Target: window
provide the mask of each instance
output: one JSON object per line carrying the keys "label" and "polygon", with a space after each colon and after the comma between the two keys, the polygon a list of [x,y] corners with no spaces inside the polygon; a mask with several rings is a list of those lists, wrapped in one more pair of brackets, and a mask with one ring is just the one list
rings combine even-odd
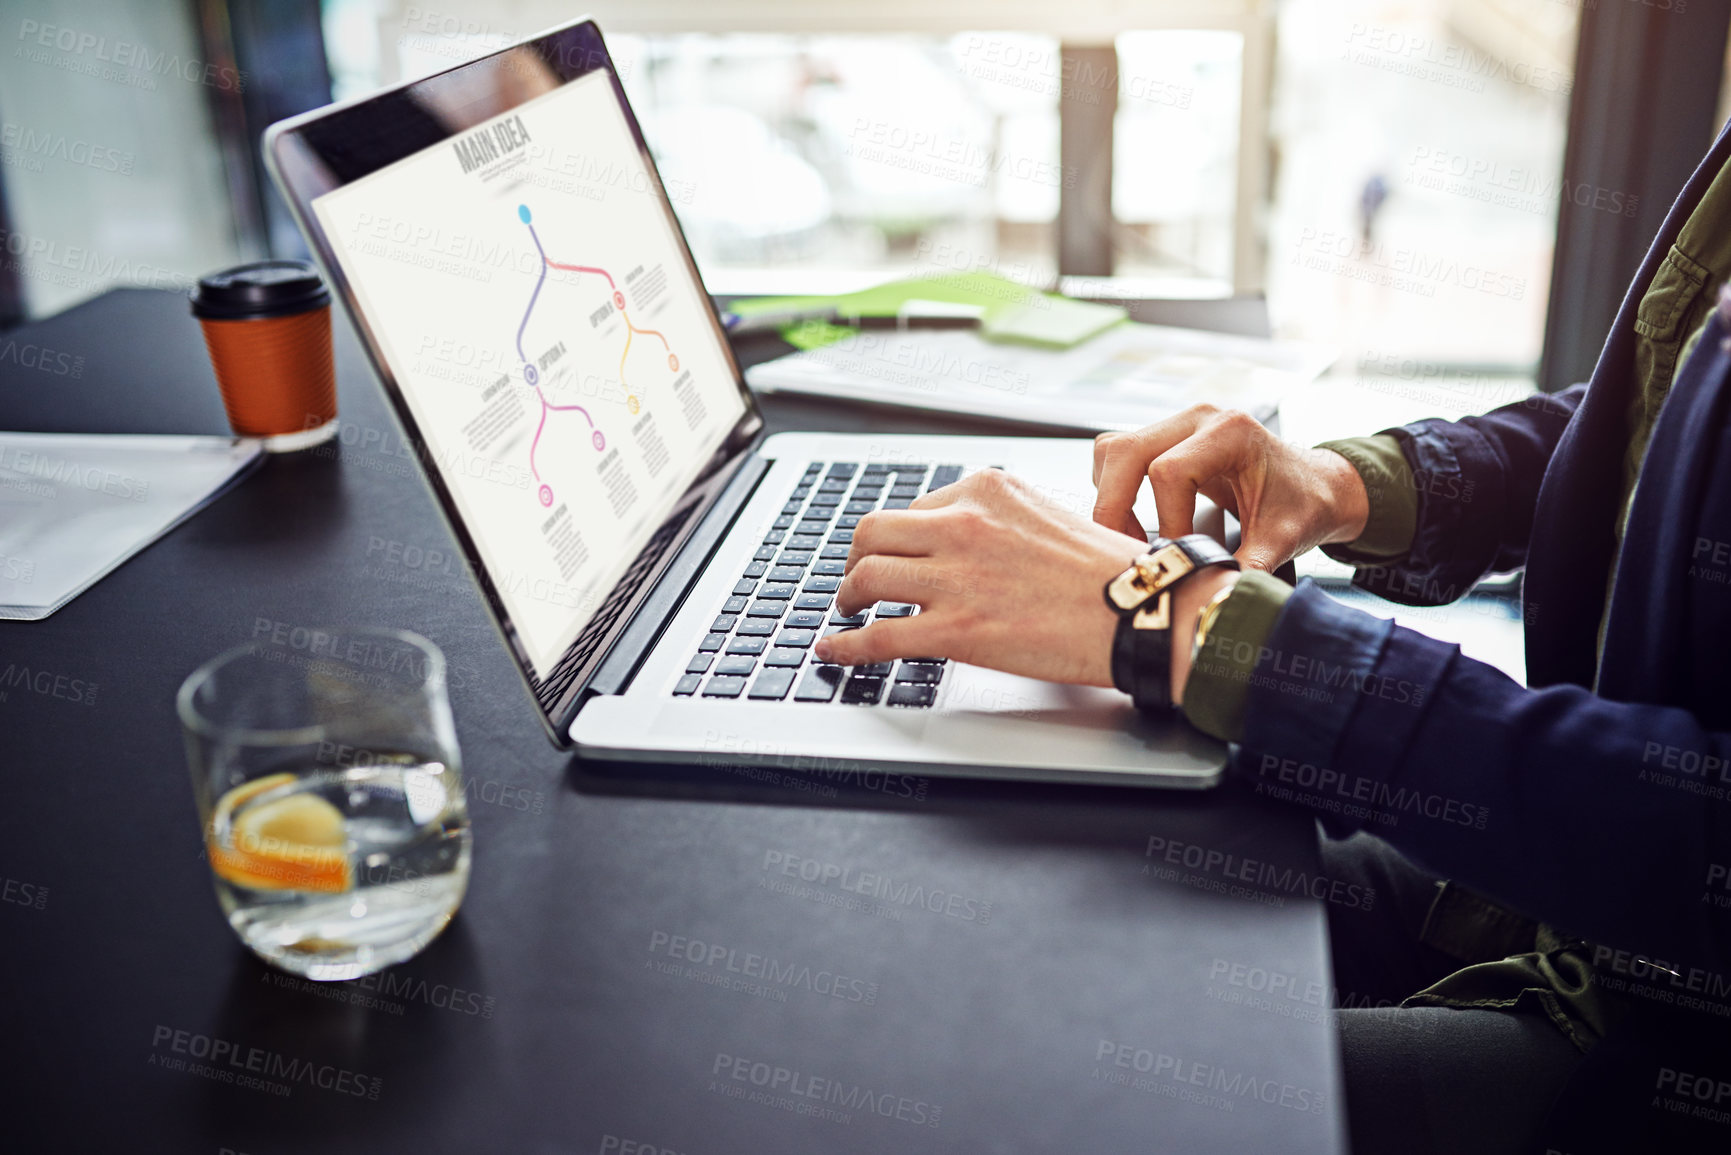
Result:
{"label": "window", "polygon": [[1282,6],[1272,137],[1278,160],[1269,231],[1268,289],[1278,328],[1284,334],[1339,343],[1351,361],[1416,365],[1486,377],[1532,376],[1541,348],[1566,131],[1577,11],[1571,4],[1522,0],[1293,0]]}

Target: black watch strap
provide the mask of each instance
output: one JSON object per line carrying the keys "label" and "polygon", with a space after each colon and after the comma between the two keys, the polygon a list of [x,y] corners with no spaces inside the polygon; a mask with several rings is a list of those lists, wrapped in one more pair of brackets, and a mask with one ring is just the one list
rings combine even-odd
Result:
{"label": "black watch strap", "polygon": [[1218,565],[1238,569],[1238,564],[1229,551],[1206,535],[1194,534],[1172,541],[1156,537],[1147,553],[1105,587],[1105,601],[1120,618],[1114,638],[1111,666],[1114,685],[1131,697],[1139,709],[1161,713],[1171,709],[1171,609],[1174,589],[1182,582],[1201,569]]}

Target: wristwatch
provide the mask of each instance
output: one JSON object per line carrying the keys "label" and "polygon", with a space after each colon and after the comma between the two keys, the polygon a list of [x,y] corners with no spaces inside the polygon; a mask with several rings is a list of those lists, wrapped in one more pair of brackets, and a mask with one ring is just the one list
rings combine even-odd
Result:
{"label": "wristwatch", "polygon": [[1133,699],[1136,706],[1144,711],[1163,712],[1171,709],[1171,613],[1173,592],[1178,584],[1199,570],[1213,566],[1240,567],[1229,551],[1204,534],[1192,534],[1174,541],[1156,537],[1147,554],[1137,558],[1129,568],[1106,584],[1104,594],[1107,604],[1120,618],[1114,638],[1111,667],[1114,684]]}

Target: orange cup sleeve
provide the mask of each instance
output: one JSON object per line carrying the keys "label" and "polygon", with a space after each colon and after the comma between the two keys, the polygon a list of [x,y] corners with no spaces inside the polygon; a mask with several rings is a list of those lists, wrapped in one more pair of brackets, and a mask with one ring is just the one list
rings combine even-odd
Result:
{"label": "orange cup sleeve", "polygon": [[238,320],[200,319],[207,348],[216,374],[231,427],[238,435],[260,437],[298,432],[324,425],[336,417],[336,400],[329,305],[302,313],[275,318]]}

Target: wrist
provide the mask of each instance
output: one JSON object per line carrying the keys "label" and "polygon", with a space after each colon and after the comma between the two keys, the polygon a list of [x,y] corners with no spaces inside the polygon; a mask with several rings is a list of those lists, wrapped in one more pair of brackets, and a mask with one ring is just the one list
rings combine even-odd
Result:
{"label": "wrist", "polygon": [[1213,567],[1195,575],[1178,586],[1174,593],[1173,624],[1171,630],[1171,696],[1174,706],[1181,706],[1191,667],[1191,657],[1196,630],[1202,612],[1222,591],[1234,588],[1240,578],[1240,572],[1222,567]]}
{"label": "wrist", "polygon": [[1332,449],[1318,447],[1310,451],[1321,478],[1328,530],[1321,544],[1343,544],[1355,541],[1363,534],[1368,523],[1370,508],[1368,491],[1363,478],[1356,466],[1344,455]]}
{"label": "wrist", "polygon": [[[1080,653],[1087,655],[1081,673],[1075,680],[1082,684],[1112,689],[1116,684],[1113,674],[1112,660],[1120,618],[1105,603],[1096,597],[1086,599],[1088,608],[1085,620],[1079,624]],[[1136,558],[1147,552],[1144,542],[1131,544],[1119,553],[1105,553],[1089,582],[1103,584],[1134,563]],[[1128,535],[1115,535],[1128,541]]]}
{"label": "wrist", "polygon": [[1118,619],[1110,655],[1113,684],[1131,697],[1137,709],[1158,715],[1177,706],[1171,695],[1174,639],[1181,621],[1194,624],[1197,591],[1219,590],[1219,574],[1237,571],[1240,563],[1217,542],[1201,534],[1190,534],[1175,540],[1157,539],[1148,553],[1137,558],[1133,565],[1105,585],[1104,602]]}

